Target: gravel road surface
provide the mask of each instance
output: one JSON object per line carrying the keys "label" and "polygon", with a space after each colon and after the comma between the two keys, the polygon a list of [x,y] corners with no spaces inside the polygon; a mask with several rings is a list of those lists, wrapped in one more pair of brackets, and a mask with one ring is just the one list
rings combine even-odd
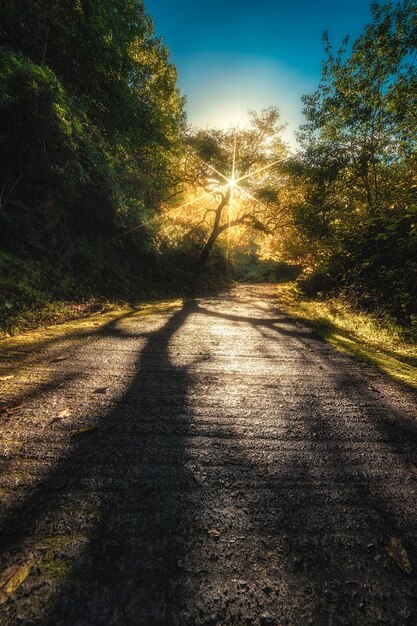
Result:
{"label": "gravel road surface", "polygon": [[[191,626],[234,624],[262,626],[417,625],[417,450],[417,397],[323,342],[312,331],[279,310],[279,286],[240,287],[223,296],[192,300],[149,312],[128,312],[96,325],[72,324],[69,334],[56,329],[26,349],[21,342],[14,353],[8,348],[0,362],[3,409],[0,416],[0,524],[1,572],[14,564],[25,579],[12,594],[0,594],[0,624]],[[399,551],[399,565],[387,552],[389,541]],[[407,571],[407,554],[413,570]]]}

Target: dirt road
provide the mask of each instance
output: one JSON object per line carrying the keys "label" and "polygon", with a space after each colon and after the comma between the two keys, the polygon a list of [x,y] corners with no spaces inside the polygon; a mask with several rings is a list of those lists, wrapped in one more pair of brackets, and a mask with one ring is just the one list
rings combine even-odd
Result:
{"label": "dirt road", "polygon": [[[226,296],[195,300],[149,314],[125,314],[96,327],[47,337],[26,353],[19,369],[10,374],[8,356],[1,361],[2,397],[7,406],[0,421],[1,569],[19,563],[31,571],[19,588],[0,606],[0,624],[151,625],[377,625],[417,625],[417,477],[411,465],[417,461],[417,400],[370,369],[335,351],[305,327],[280,312],[276,287],[241,287]],[[403,572],[385,550],[389,536],[401,540],[414,567],[410,574]]]}

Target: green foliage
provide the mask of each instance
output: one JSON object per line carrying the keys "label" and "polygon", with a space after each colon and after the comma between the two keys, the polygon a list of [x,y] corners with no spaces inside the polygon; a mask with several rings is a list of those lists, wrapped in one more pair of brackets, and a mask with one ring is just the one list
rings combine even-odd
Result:
{"label": "green foliage", "polygon": [[303,198],[293,211],[294,236],[289,254],[303,260],[309,270],[301,283],[309,293],[342,291],[357,305],[369,308],[385,308],[403,323],[410,324],[417,310],[417,280],[416,216],[417,190],[415,174],[417,121],[415,104],[417,100],[417,70],[415,66],[416,41],[415,37],[416,17],[414,1],[404,0],[397,4],[372,4],[373,20],[349,49],[347,38],[337,52],[333,51],[328,36],[324,36],[326,55],[321,82],[317,91],[304,99],[307,122],[301,129],[302,152],[288,167],[293,177],[303,189]]}
{"label": "green foliage", "polygon": [[42,258],[46,267],[56,267],[62,281],[68,274],[91,289],[94,283],[103,294],[114,292],[129,297],[133,288],[143,287],[147,270],[149,281],[158,263],[154,249],[154,221],[162,200],[170,194],[181,145],[180,137],[184,122],[183,101],[176,87],[176,72],[160,39],[154,37],[152,21],[145,12],[142,0],[78,0],[74,1],[6,0],[2,3],[0,37],[0,159],[4,166],[0,172],[0,246],[12,254],[18,253],[25,264]]}
{"label": "green foliage", "polygon": [[138,257],[135,247],[130,258],[126,249],[117,252],[110,246],[102,242],[90,242],[84,239],[78,241],[71,265],[61,267],[47,258],[38,258],[34,255],[20,256],[0,251],[0,331],[11,331],[45,322],[51,319],[64,320],[90,310],[91,306],[98,307],[108,302],[122,302],[136,303],[139,299],[173,293],[177,288],[162,274],[154,255]]}
{"label": "green foliage", "polygon": [[231,127],[225,130],[215,128],[195,131],[187,137],[188,152],[185,161],[185,179],[189,187],[203,190],[215,200],[215,205],[204,206],[199,224],[200,230],[193,225],[195,231],[198,235],[202,230],[206,231],[206,242],[202,248],[199,261],[201,268],[205,267],[214,245],[222,234],[232,228],[253,233],[253,231],[268,233],[281,227],[285,210],[279,191],[282,174],[280,164],[285,158],[287,151],[282,135],[285,125],[281,124],[278,110],[273,106],[258,113],[250,111],[250,126],[242,128]]}
{"label": "green foliage", "polygon": [[110,223],[115,210],[115,196],[111,187],[112,167],[105,143],[96,128],[89,123],[85,113],[75,110],[59,81],[50,69],[35,65],[25,58],[2,49],[0,53],[0,121],[2,131],[2,141],[0,145],[0,157],[7,166],[3,174],[2,219],[4,226],[1,233],[9,239],[11,232],[23,246],[36,244],[33,235],[37,232],[39,241],[44,240],[52,248],[66,246],[69,230],[81,230],[86,222],[99,231]]}
{"label": "green foliage", "polygon": [[291,265],[284,262],[280,262],[270,259],[260,259],[256,254],[252,254],[245,252],[237,252],[234,257],[234,271],[233,275],[235,279],[240,282],[253,283],[261,283],[266,282],[275,283],[291,281],[297,279],[301,269],[298,265]]}
{"label": "green foliage", "polygon": [[413,206],[405,210],[389,211],[374,216],[365,227],[357,233],[347,233],[342,243],[342,251],[330,259],[331,275],[339,278],[338,285],[348,295],[351,301],[355,301],[361,306],[373,310],[383,308],[403,323],[410,323],[417,312],[417,207]]}
{"label": "green foliage", "polygon": [[30,58],[37,65],[48,65],[60,79],[68,93],[82,101],[90,119],[111,133],[120,132],[125,136],[131,132],[131,139],[140,137],[166,141],[168,132],[175,134],[177,118],[180,112],[177,92],[175,86],[175,69],[168,62],[167,52],[160,40],[154,37],[152,21],[145,11],[142,0],[81,0],[71,1],[51,0],[47,2],[40,0],[4,0],[2,4],[2,35],[3,45]]}

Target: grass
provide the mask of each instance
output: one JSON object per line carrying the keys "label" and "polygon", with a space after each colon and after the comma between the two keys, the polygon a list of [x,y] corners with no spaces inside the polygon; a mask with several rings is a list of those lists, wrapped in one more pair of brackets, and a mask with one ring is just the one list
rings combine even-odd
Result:
{"label": "grass", "polygon": [[333,298],[326,300],[317,300],[304,298],[293,283],[280,288],[283,305],[290,314],[307,323],[324,339],[338,349],[351,355],[360,360],[371,364],[389,376],[412,388],[417,388],[417,345],[414,341],[405,338],[404,329],[396,325],[391,319],[377,316],[370,313],[358,311],[342,299],[338,298]]}
{"label": "grass", "polygon": [[27,328],[12,336],[0,337],[0,376],[2,372],[2,364],[4,363],[8,366],[3,374],[9,374],[10,367],[15,359],[18,363],[27,351],[31,352],[36,349],[59,341],[76,339],[94,333],[98,333],[110,325],[116,325],[123,324],[123,320],[127,317],[137,317],[166,311],[181,305],[182,299],[172,299],[152,302],[143,302],[135,307],[124,306],[103,311],[99,313],[81,316],[59,323],[54,320],[50,321],[50,325],[34,328]]}

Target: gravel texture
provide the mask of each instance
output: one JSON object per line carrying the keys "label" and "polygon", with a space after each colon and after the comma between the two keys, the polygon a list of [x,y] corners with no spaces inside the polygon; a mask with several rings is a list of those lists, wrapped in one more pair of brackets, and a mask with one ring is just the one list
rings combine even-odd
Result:
{"label": "gravel texture", "polygon": [[[334,350],[307,328],[280,311],[278,286],[239,287],[225,296],[192,300],[176,307],[144,315],[128,313],[81,334],[53,335],[22,356],[19,372],[7,380],[7,359],[1,361],[4,409],[0,421],[1,568],[35,559],[29,576],[0,608],[0,624],[189,626],[228,625],[325,626],[348,625],[417,625],[417,467],[417,398],[371,369]],[[386,551],[389,536],[401,540],[414,570],[404,573]]]}

